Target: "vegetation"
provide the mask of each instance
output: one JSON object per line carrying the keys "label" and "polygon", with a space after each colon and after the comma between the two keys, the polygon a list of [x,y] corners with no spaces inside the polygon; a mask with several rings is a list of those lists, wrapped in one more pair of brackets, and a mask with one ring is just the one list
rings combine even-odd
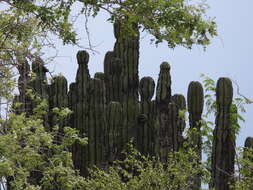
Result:
{"label": "vegetation", "polygon": [[[244,96],[235,97],[232,101],[233,92],[231,80],[227,78],[220,79],[216,88],[215,81],[204,75],[204,90],[199,82],[190,82],[187,100],[189,115],[189,125],[186,126],[186,101],[182,95],[171,96],[170,64],[162,62],[157,87],[155,105],[152,99],[155,86],[153,79],[147,76],[140,81],[141,102],[138,102],[138,86],[132,85],[139,82],[138,74],[139,42],[138,30],[148,31],[153,37],[152,41],[156,44],[166,41],[169,47],[183,46],[189,49],[195,44],[205,47],[210,43],[210,39],[216,35],[216,25],[213,19],[206,17],[207,6],[203,3],[196,4],[183,0],[98,0],[94,1],[84,0],[46,0],[40,1],[0,0],[0,5],[6,5],[5,9],[1,11],[0,20],[1,27],[0,32],[0,103],[7,105],[7,113],[5,117],[0,117],[0,176],[2,188],[36,190],[46,190],[99,189],[104,190],[113,189],[134,190],[149,189],[156,190],[201,189],[201,182],[219,190],[252,188],[253,180],[252,150],[253,146],[252,138],[247,138],[244,148],[235,149],[235,134],[239,134],[240,126],[237,119],[244,121],[239,111],[245,112],[244,105],[252,102]],[[77,37],[70,16],[82,14],[95,17],[101,11],[106,11],[110,22],[114,23],[116,42],[114,51],[107,53],[105,61],[105,73],[98,73],[91,80],[87,66],[89,55],[81,50],[77,56],[79,67],[75,83],[71,83],[69,93],[67,96],[67,80],[62,76],[54,77],[50,86],[46,82],[46,69],[41,58],[43,54],[43,47],[54,47],[50,37],[54,35],[66,44],[78,45]],[[20,93],[10,108],[9,104],[12,100],[15,86],[14,67],[18,70],[20,75],[18,86]],[[131,134],[132,126],[138,126],[137,132],[140,136],[137,140],[133,138],[130,144],[123,150],[125,144],[133,135]],[[217,170],[217,160],[225,151],[227,155]],[[79,13],[72,9],[76,3],[83,7]],[[216,117],[216,124],[207,120],[211,113]],[[202,161],[202,148],[207,156],[207,161]],[[207,107],[206,112],[202,118],[204,99]],[[27,67],[32,61],[32,73]],[[118,135],[120,126],[123,131],[122,136]],[[128,64],[129,68],[125,69],[121,64]],[[109,121],[100,118],[105,115]],[[101,140],[101,135],[106,137],[105,141]],[[106,79],[110,79],[111,83],[106,83]],[[225,139],[222,145],[219,139]],[[122,90],[126,94],[119,94]],[[28,109],[22,111],[23,106]],[[136,151],[135,144],[140,152]],[[104,109],[109,104],[105,112]]]}

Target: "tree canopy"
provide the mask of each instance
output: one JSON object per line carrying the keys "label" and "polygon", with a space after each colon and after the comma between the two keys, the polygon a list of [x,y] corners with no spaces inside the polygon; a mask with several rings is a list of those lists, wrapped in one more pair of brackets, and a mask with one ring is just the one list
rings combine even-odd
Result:
{"label": "tree canopy", "polygon": [[[190,48],[195,44],[206,46],[210,43],[210,38],[216,35],[216,24],[214,20],[206,15],[207,5],[203,3],[198,4],[183,0],[145,0],[141,1],[137,0],[81,0],[44,0],[40,1],[36,0],[29,0],[25,1],[15,0],[0,0],[1,5],[6,4],[6,9],[1,11],[0,23],[2,27],[0,31],[0,36],[1,60],[8,60],[8,54],[26,54],[26,57],[31,58],[36,51],[39,52],[40,48],[44,45],[49,34],[55,34],[66,43],[78,44],[76,33],[73,28],[73,23],[70,18],[71,14],[82,14],[95,17],[102,10],[109,13],[108,21],[113,22],[119,21],[123,24],[125,31],[133,31],[132,23],[137,23],[141,29],[153,35],[155,43],[166,41],[169,47],[173,48],[179,45]],[[78,13],[73,10],[73,4],[77,4],[83,9]],[[126,35],[132,32],[125,32]]]}

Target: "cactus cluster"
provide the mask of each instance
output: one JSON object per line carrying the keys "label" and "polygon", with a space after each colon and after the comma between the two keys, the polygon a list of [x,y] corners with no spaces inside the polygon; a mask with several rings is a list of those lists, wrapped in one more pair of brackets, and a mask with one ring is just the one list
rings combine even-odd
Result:
{"label": "cactus cluster", "polygon": [[[72,154],[74,166],[79,170],[81,175],[87,175],[89,167],[96,165],[100,167],[106,167],[121,156],[121,152],[132,138],[138,150],[143,154],[160,157],[161,161],[166,162],[168,153],[177,151],[181,148],[185,148],[182,143],[190,140],[190,145],[197,154],[200,162],[202,151],[201,123],[204,100],[203,86],[198,82],[194,81],[189,84],[187,96],[187,106],[185,97],[181,94],[172,95],[171,85],[170,64],[166,62],[161,63],[157,86],[151,77],[144,77],[139,81],[138,71],[139,59],[139,34],[136,26],[137,35],[125,38],[121,32],[120,24],[115,24],[114,33],[116,38],[116,42],[113,50],[106,53],[104,61],[104,72],[97,72],[92,79],[88,70],[89,54],[85,51],[78,51],[77,56],[78,68],[75,81],[68,86],[67,81],[63,76],[54,77],[51,84],[47,84],[46,73],[48,71],[41,60],[36,60],[32,65],[32,70],[36,77],[32,77],[29,73],[29,64],[25,61],[19,66],[19,87],[20,95],[15,98],[15,102],[21,102],[23,107],[16,109],[18,113],[25,111],[30,114],[33,104],[26,94],[26,89],[32,89],[39,95],[47,100],[49,105],[48,113],[45,119],[45,124],[51,129],[55,124],[59,124],[59,134],[63,134],[63,127],[67,125],[79,130],[81,136],[88,136],[88,146],[75,143],[72,147]],[[216,126],[214,132],[212,159],[212,182],[210,186],[218,190],[229,190],[230,176],[234,174],[235,140],[235,132],[231,124],[231,109],[233,90],[231,81],[227,78],[219,78],[216,90],[217,100],[217,107]],[[65,121],[57,121],[53,110],[55,107],[72,109],[72,113]],[[195,131],[191,138],[185,140],[183,133],[186,127],[186,122],[184,118],[184,112],[188,108],[190,129]],[[194,186],[190,189],[200,189],[201,183],[200,176],[193,176]],[[247,140],[246,147],[252,147],[252,140]]]}

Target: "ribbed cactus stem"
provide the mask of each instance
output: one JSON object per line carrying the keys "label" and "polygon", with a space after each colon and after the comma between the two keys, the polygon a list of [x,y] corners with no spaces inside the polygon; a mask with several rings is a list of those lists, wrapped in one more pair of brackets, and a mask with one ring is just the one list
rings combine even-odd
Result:
{"label": "ribbed cactus stem", "polygon": [[125,143],[129,142],[129,141],[134,135],[134,130],[138,124],[137,120],[139,112],[139,107],[138,103],[139,97],[138,93],[139,81],[138,71],[139,61],[139,31],[138,24],[134,23],[132,24],[135,35],[125,35],[123,26],[118,20],[114,26],[114,33],[116,40],[115,47],[114,45],[113,55],[115,59],[111,63],[111,70],[121,71],[119,73],[116,77],[113,81],[118,80],[119,88],[115,88],[116,92],[113,92],[113,96],[117,92],[119,92],[119,95],[117,95],[117,99],[113,99],[122,103],[123,111],[124,119],[123,117],[124,132],[124,136],[122,137]]}
{"label": "ribbed cactus stem", "polygon": [[[88,95],[87,90],[90,79],[90,76],[88,68],[89,54],[85,51],[80,51],[77,53],[78,71],[77,69],[76,79],[75,83],[71,84],[70,87],[70,91],[68,95],[69,103],[69,108],[71,108],[73,112],[72,116],[70,121],[72,125],[72,127],[76,128],[82,136],[88,136],[88,128],[87,124],[88,120]],[[79,170],[81,175],[87,175],[88,159],[88,146],[84,147],[77,143],[73,146],[72,156],[73,155],[74,166]]]}
{"label": "ribbed cactus stem", "polygon": [[47,99],[48,99],[48,88],[46,74],[48,71],[48,69],[44,66],[44,62],[39,58],[37,58],[32,64],[32,70],[34,74],[35,72],[35,79],[33,79],[31,83],[33,88],[34,92],[35,93],[41,97]]}
{"label": "ribbed cactus stem", "polygon": [[123,64],[122,71],[122,86],[124,94],[123,95],[123,100],[126,100],[130,98],[134,99],[136,102],[138,99],[138,92],[139,78],[138,74],[139,58],[139,36],[138,25],[133,23],[134,24],[132,24],[135,35],[128,35],[130,36],[125,35],[122,31],[123,30],[122,25],[119,21],[114,24],[114,33],[116,40],[116,42],[114,48],[114,56],[122,61],[122,66]]}
{"label": "ribbed cactus stem", "polygon": [[[169,105],[171,101],[171,84],[170,67],[169,63],[165,62],[163,62],[160,66],[160,71],[156,89],[156,112],[155,133],[155,144],[154,151],[156,155],[161,157],[162,161],[166,161],[166,158],[165,153],[166,155],[169,151],[172,151],[171,146],[173,145],[169,144],[169,140],[171,144],[171,141],[167,138],[171,139],[170,135],[168,131],[169,125],[169,114],[170,116],[173,110],[169,110],[170,106],[175,112],[176,106],[175,104]],[[172,113],[175,114],[179,114],[177,113]]]}
{"label": "ribbed cactus stem", "polygon": [[87,90],[88,94],[88,120],[87,124],[88,128],[88,136],[89,140],[88,145],[89,167],[93,166],[95,164],[99,166],[103,164],[105,153],[104,142],[105,144],[105,121],[106,123],[105,116],[105,88],[104,83],[102,80],[98,79],[91,79],[88,86]]}
{"label": "ribbed cactus stem", "polygon": [[27,90],[31,88],[29,82],[30,84],[30,66],[25,58],[21,60],[21,59],[17,61],[19,61],[18,68],[19,76],[18,81],[18,85],[19,95],[15,97],[14,103],[21,103],[21,105],[20,106],[15,108],[16,113],[19,113],[26,112],[26,114],[32,113],[31,112],[31,100],[29,96],[28,94],[27,96]]}
{"label": "ribbed cactus stem", "polygon": [[[189,140],[191,141],[191,144],[196,153],[197,153],[199,161],[200,162],[202,158],[202,146],[201,125],[201,116],[203,111],[204,97],[202,84],[197,81],[192,81],[189,85],[188,87],[187,100],[189,114],[189,118],[190,128],[192,132],[191,135],[192,135]],[[196,189],[196,190],[201,188],[201,176],[197,175],[194,180],[194,185],[193,183],[192,189]]]}
{"label": "ribbed cactus stem", "polygon": [[187,100],[189,114],[190,126],[191,129],[196,129],[196,134],[193,134],[193,140],[192,138],[194,144],[193,145],[197,147],[197,151],[199,155],[200,160],[201,158],[201,146],[202,142],[201,137],[201,123],[200,123],[202,118],[201,118],[203,110],[204,100],[203,89],[202,84],[196,81],[194,81],[190,83],[188,87]]}
{"label": "ribbed cactus stem", "polygon": [[124,143],[121,137],[124,135],[123,132],[122,117],[123,119],[122,111],[122,107],[120,103],[118,102],[110,102],[110,103],[106,109],[106,127],[105,134],[106,138],[105,142],[106,152],[106,156],[105,158],[108,163],[111,163],[118,158],[119,154],[120,154],[124,147]]}
{"label": "ribbed cactus stem", "polygon": [[158,109],[163,109],[163,106],[166,110],[168,105],[171,100],[171,82],[170,67],[169,63],[165,62],[163,62],[160,66],[160,71],[157,85],[156,92],[156,101],[159,106]]}
{"label": "ribbed cactus stem", "polygon": [[162,113],[160,119],[160,120],[164,120],[161,123],[158,134],[159,134],[159,155],[162,162],[166,163],[167,161],[168,153],[171,152],[178,151],[179,145],[178,124],[177,126],[178,120],[178,109],[175,103],[169,103],[168,108],[168,112],[166,113]]}
{"label": "ribbed cactus stem", "polygon": [[57,124],[60,128],[59,131],[61,136],[63,132],[62,126],[63,128],[67,123],[67,118],[66,118],[63,120],[58,120],[57,116],[52,112],[53,108],[67,108],[68,106],[68,101],[67,90],[68,86],[66,78],[63,76],[58,76],[53,78],[53,81],[49,88],[50,88],[49,105],[50,112],[49,118],[50,126],[52,127]]}
{"label": "ribbed cactus stem", "polygon": [[[244,161],[243,170],[243,175],[245,178],[252,179],[253,175],[253,170],[251,166],[252,166],[253,160],[253,156],[252,158],[253,152],[253,137],[247,137],[245,141],[244,148],[243,157]],[[249,186],[249,190],[253,190],[253,189],[252,185],[250,188]]]}
{"label": "ribbed cactus stem", "polygon": [[89,82],[90,77],[88,67],[89,58],[89,54],[85,51],[79,51],[77,54],[78,69],[77,72],[76,78],[76,82],[78,86],[78,89],[82,89],[83,90],[78,90],[78,93],[81,93],[77,95],[81,96],[78,98],[83,98],[85,97],[82,97],[86,95],[86,89],[88,80]]}
{"label": "ribbed cactus stem", "polygon": [[186,126],[185,118],[186,102],[185,97],[181,94],[176,94],[172,96],[172,102],[176,104],[179,110],[179,121],[178,125],[179,129],[178,128],[179,133],[179,137],[180,135],[182,139],[183,132]]}
{"label": "ribbed cactus stem", "polygon": [[123,97],[123,83],[122,79],[123,75],[122,74],[123,66],[122,61],[118,58],[115,57],[113,52],[107,52],[105,56],[104,65],[105,80],[106,92],[106,102],[108,103],[111,101],[116,101],[121,102]]}
{"label": "ribbed cactus stem", "polygon": [[136,137],[138,150],[147,155],[152,153],[153,146],[154,126],[153,128],[154,122],[154,116],[152,102],[151,100],[154,94],[155,84],[154,80],[150,77],[143,77],[140,82],[139,91],[141,98],[140,107],[141,105],[140,114],[138,118],[137,136]]}
{"label": "ribbed cactus stem", "polygon": [[230,111],[233,95],[233,89],[231,80],[228,78],[220,78],[217,83],[216,92],[217,113],[216,118],[216,124],[214,132],[213,146],[212,155],[212,176],[211,187],[217,190],[230,190],[233,182],[234,170],[235,148],[235,138],[234,129],[232,129],[231,120],[231,116]]}

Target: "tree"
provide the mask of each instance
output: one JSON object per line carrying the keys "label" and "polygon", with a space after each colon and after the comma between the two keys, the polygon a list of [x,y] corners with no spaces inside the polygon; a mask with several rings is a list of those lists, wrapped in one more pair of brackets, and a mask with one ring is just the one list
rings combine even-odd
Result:
{"label": "tree", "polygon": [[[20,114],[10,113],[8,120],[1,120],[0,123],[1,128],[0,143],[0,177],[1,181],[0,186],[6,187],[4,179],[8,179],[8,188],[15,190],[24,189],[30,190],[45,189],[49,190],[62,189],[82,189],[80,184],[84,182],[84,178],[80,176],[73,166],[70,150],[69,150],[72,144],[77,141],[83,145],[87,144],[87,138],[80,138],[76,130],[66,126],[64,128],[64,134],[59,134],[58,130],[59,126],[55,125],[53,131],[47,131],[43,123],[43,117],[45,114],[47,109],[47,105],[46,101],[42,101],[39,97],[36,97],[36,102],[41,102],[33,109],[33,114],[29,116],[24,113]],[[56,115],[61,119],[67,116],[70,110],[66,109],[54,109]],[[57,139],[61,139],[61,143],[57,142]]]}
{"label": "tree", "polygon": [[49,34],[54,34],[63,40],[63,43],[70,43],[77,44],[76,34],[73,28],[73,23],[70,19],[72,8],[74,4],[79,4],[82,8],[81,12],[76,14],[83,14],[94,17],[102,10],[108,12],[109,16],[108,21],[113,22],[120,21],[123,25],[124,30],[134,32],[132,23],[137,23],[141,29],[148,32],[154,36],[154,40],[157,44],[163,41],[167,41],[169,47],[173,48],[179,44],[190,49],[194,43],[205,46],[209,44],[211,37],[216,36],[216,25],[213,19],[207,17],[206,14],[207,5],[203,3],[199,4],[190,4],[184,0],[146,0],[142,1],[136,0],[114,0],[110,1],[104,0],[66,0],[62,1],[56,0],[31,1],[9,0],[1,0],[0,4],[7,4],[7,9],[1,12],[0,22],[3,27],[0,31],[0,46],[2,54],[0,60],[9,60],[8,56],[21,55],[30,58],[36,53],[40,52],[41,48],[44,44]]}

